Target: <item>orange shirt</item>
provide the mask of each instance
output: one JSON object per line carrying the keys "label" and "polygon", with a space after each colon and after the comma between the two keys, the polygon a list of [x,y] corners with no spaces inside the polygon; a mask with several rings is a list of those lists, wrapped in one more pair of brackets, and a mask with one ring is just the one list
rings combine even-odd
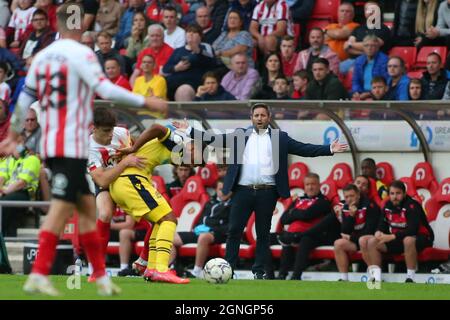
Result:
{"label": "orange shirt", "polygon": [[[348,40],[346,39],[338,40],[330,39],[326,42],[330,49],[332,50],[336,53],[340,61],[342,61],[348,59],[349,57],[348,53],[344,50],[344,43]],[[339,24],[335,23],[334,24],[330,24],[324,29],[328,30],[332,30],[339,29],[342,27]],[[357,26],[358,28],[359,24],[355,22],[351,22],[347,24],[344,26],[353,31]]]}

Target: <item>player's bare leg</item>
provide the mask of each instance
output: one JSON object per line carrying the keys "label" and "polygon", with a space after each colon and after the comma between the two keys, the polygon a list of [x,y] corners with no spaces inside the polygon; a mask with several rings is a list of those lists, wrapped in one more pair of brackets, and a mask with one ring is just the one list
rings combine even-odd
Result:
{"label": "player's bare leg", "polygon": [[416,243],[416,239],[417,238],[408,236],[403,239],[404,249],[405,261],[407,269],[407,282],[413,282],[415,277],[415,273],[417,265],[417,254]]}
{"label": "player's bare leg", "polygon": [[82,195],[79,200],[77,207],[79,214],[79,226],[80,242],[85,250],[89,260],[92,264],[93,268],[93,275],[96,280],[99,295],[109,296],[121,293],[120,288],[115,285],[106,274],[105,265],[105,259],[100,242],[100,238],[96,229],[96,225],[95,221],[96,217],[95,203],[93,195]]}
{"label": "player's bare leg", "polygon": [[366,263],[368,265],[370,265],[370,259],[368,255],[368,241],[374,236],[370,235],[365,235],[367,236],[361,236],[359,239],[359,243],[360,249],[363,259]]}
{"label": "player's bare leg", "polygon": [[59,238],[59,236],[63,230],[66,223],[74,211],[75,205],[69,202],[63,201],[64,200],[53,199],[48,213],[41,228],[39,238],[39,250],[32,271],[23,288],[26,293],[40,293],[52,296],[56,296],[60,294],[53,286],[48,278],[52,266],[55,258],[56,248]]}
{"label": "player's bare leg", "polygon": [[349,255],[357,251],[356,245],[350,241],[345,239],[339,239],[334,242],[335,258],[338,269],[341,274],[341,278],[340,279],[344,281],[348,281],[349,256]]}

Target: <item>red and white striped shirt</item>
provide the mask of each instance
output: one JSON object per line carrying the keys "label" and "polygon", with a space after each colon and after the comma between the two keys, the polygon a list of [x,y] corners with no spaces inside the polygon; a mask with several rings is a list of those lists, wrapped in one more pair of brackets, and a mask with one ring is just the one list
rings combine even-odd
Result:
{"label": "red and white striped shirt", "polygon": [[81,159],[88,159],[89,129],[93,116],[93,102],[96,87],[105,79],[102,69],[95,54],[90,48],[70,39],[62,39],[55,42],[37,54],[33,61],[26,78],[25,85],[30,89],[35,91],[41,107],[41,125],[42,129],[41,148],[41,157],[46,158],[61,157]]}
{"label": "red and white striped shirt", "polygon": [[113,133],[113,137],[110,144],[105,146],[98,143],[94,140],[92,135],[90,136],[89,145],[88,172],[92,172],[99,168],[107,168],[114,167],[117,163],[118,149],[127,147],[131,146],[131,139],[129,131],[125,128],[119,127],[114,127]]}
{"label": "red and white striped shirt", "polygon": [[11,89],[9,85],[5,82],[1,83],[0,84],[0,98],[8,103],[9,103],[11,96]]}
{"label": "red and white striped shirt", "polygon": [[276,30],[276,26],[277,22],[283,20],[287,22],[287,35],[294,35],[293,29],[293,25],[291,16],[288,5],[285,0],[278,0],[269,7],[265,1],[261,1],[255,8],[253,12],[252,20],[259,23],[260,31],[261,36],[267,36],[272,34]]}
{"label": "red and white striped shirt", "polygon": [[32,6],[24,10],[18,7],[14,11],[9,22],[8,27],[15,29],[14,34],[14,41],[19,41],[22,36],[25,32],[27,27],[31,22],[33,13],[37,8]]}

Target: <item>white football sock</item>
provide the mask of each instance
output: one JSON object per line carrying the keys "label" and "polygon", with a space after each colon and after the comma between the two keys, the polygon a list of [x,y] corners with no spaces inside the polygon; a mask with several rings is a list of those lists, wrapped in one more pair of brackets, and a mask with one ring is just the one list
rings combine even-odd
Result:
{"label": "white football sock", "polygon": [[128,268],[128,264],[126,263],[121,263],[120,265],[120,269],[123,270]]}
{"label": "white football sock", "polygon": [[348,281],[348,273],[341,273],[341,279],[345,281]]}
{"label": "white football sock", "polygon": [[370,272],[372,276],[375,280],[375,281],[380,282],[381,280],[381,269],[380,267],[376,265],[372,265],[370,270],[372,271]]}
{"label": "white football sock", "polygon": [[407,269],[407,278],[409,278],[413,280],[414,280],[415,276],[415,269]]}

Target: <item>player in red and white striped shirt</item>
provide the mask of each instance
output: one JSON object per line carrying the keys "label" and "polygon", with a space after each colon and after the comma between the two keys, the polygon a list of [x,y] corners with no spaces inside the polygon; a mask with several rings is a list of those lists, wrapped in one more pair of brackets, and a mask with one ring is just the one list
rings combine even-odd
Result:
{"label": "player in red and white striped shirt", "polygon": [[62,5],[57,12],[58,28],[61,38],[37,54],[29,70],[23,90],[19,97],[11,123],[10,135],[6,142],[0,145],[0,149],[5,153],[11,153],[20,131],[25,112],[34,100],[39,100],[41,107],[41,120],[42,130],[41,155],[46,161],[52,172],[52,202],[39,236],[39,251],[31,273],[24,287],[27,292],[54,295],[59,294],[47,278],[54,260],[59,236],[72,213],[76,208],[79,214],[79,240],[89,260],[92,264],[99,295],[117,295],[121,290],[111,282],[105,271],[105,264],[96,227],[95,201],[85,176],[88,156],[89,126],[92,121],[93,98],[96,93],[106,99],[137,107],[144,106],[153,111],[166,113],[167,103],[155,98],[150,99],[135,95],[111,83],[104,75],[94,52],[80,43],[82,33],[83,9],[79,4],[69,2]]}
{"label": "player in red and white striped shirt", "polygon": [[292,20],[288,5],[285,0],[263,0],[254,8],[252,19],[249,30],[253,37],[258,43],[259,49],[265,54],[277,51],[278,43],[278,39],[280,39],[286,35],[294,36]]}

